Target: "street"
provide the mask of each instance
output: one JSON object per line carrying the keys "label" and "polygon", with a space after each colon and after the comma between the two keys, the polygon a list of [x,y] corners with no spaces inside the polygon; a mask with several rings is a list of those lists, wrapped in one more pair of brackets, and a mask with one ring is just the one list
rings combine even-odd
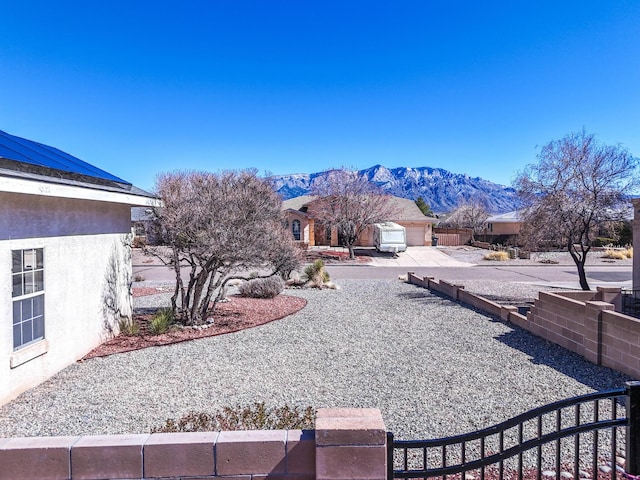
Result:
{"label": "street", "polygon": [[[362,265],[341,265],[337,263],[329,263],[325,266],[333,280],[349,279],[395,279],[411,270],[420,276],[431,276],[435,278],[462,283],[466,280],[484,280],[526,283],[536,285],[575,289],[579,288],[576,266],[570,264],[554,265],[535,264],[531,265],[502,265],[448,266],[381,266],[368,264]],[[632,268],[631,264],[617,265],[588,265],[586,269],[588,279],[591,287],[608,286],[631,288]],[[141,277],[148,282],[171,282],[174,278],[174,271],[151,257],[146,257],[135,251],[132,259],[134,280]]]}

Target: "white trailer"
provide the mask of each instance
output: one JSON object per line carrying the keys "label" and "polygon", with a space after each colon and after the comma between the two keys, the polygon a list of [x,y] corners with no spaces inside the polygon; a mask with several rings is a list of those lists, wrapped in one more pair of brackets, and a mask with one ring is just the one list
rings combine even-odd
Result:
{"label": "white trailer", "polygon": [[374,242],[376,249],[381,252],[389,252],[396,253],[406,251],[407,247],[406,238],[406,228],[393,222],[375,223],[374,225]]}

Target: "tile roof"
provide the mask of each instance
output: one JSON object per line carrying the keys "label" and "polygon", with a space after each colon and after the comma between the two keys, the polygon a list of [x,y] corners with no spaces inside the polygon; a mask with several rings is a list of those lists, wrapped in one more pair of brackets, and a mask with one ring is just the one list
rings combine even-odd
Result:
{"label": "tile roof", "polygon": [[[392,196],[390,200],[392,204],[393,216],[390,220],[404,222],[422,222],[429,221],[434,223],[438,220],[434,217],[425,216],[417,206],[413,200]],[[284,210],[292,209],[293,210],[300,210],[306,205],[312,202],[317,197],[310,195],[306,195],[283,201],[282,208]]]}
{"label": "tile roof", "polygon": [[503,223],[520,222],[522,221],[520,211],[512,211],[501,214],[489,216],[486,220],[487,222],[498,223]]}
{"label": "tile roof", "polygon": [[282,206],[282,210],[300,210],[306,205],[310,203],[318,197],[311,195],[304,195],[302,196],[296,197],[283,201]]}
{"label": "tile roof", "polygon": [[434,223],[439,221],[434,217],[425,216],[415,203],[415,201],[409,199],[393,196],[391,199],[394,209],[397,213],[392,220],[396,222],[418,222],[430,221]]}

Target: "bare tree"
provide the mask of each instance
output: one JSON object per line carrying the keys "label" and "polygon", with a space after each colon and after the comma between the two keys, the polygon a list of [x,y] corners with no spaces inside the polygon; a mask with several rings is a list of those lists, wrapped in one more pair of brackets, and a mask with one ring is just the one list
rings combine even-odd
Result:
{"label": "bare tree", "polygon": [[[286,276],[300,264],[300,252],[284,228],[281,213],[281,199],[274,191],[269,183],[257,177],[254,169],[240,172],[225,172],[218,174],[203,172],[177,172],[160,174],[156,181],[156,189],[165,206],[155,209],[156,231],[166,248],[150,248],[175,270],[176,284],[172,302],[172,310],[181,316],[187,324],[201,324],[224,293],[226,284],[232,279],[246,279],[250,277],[249,269],[259,269],[263,278],[278,274]],[[188,281],[185,287],[181,274],[184,270],[188,270]]]}
{"label": "bare tree", "polygon": [[384,194],[364,176],[355,171],[340,169],[330,171],[316,179],[312,187],[311,193],[318,197],[312,204],[310,209],[314,217],[325,225],[336,227],[340,239],[349,250],[349,258],[355,258],[354,246],[358,238],[368,226],[377,222],[389,220],[393,213],[393,207],[389,196]]}
{"label": "bare tree", "polygon": [[595,135],[583,132],[571,133],[559,140],[552,141],[543,147],[538,156],[538,163],[527,166],[523,172],[519,173],[513,184],[524,206],[523,215],[524,225],[520,235],[530,245],[550,244],[562,245],[569,251],[577,267],[581,289],[589,290],[585,269],[586,259],[598,229],[609,222],[622,220],[629,205],[629,197],[636,185],[635,174],[639,162],[624,147],[604,145],[595,140]]}
{"label": "bare tree", "polygon": [[486,207],[486,203],[480,198],[471,198],[459,204],[454,212],[441,223],[441,226],[453,228],[468,228],[472,229],[474,235],[478,235],[484,232],[486,221],[489,216]]}

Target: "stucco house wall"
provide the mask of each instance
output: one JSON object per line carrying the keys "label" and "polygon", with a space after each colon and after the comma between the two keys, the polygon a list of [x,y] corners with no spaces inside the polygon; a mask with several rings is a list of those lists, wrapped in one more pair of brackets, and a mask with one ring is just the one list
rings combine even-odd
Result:
{"label": "stucco house wall", "polygon": [[521,222],[487,222],[487,235],[515,235],[519,234],[522,224]]}
{"label": "stucco house wall", "polygon": [[[432,236],[433,234],[431,222],[415,222],[398,220],[395,223],[405,227],[406,231],[407,246],[430,246],[432,243]],[[374,230],[373,226],[368,226],[362,234],[358,238],[356,245],[367,247],[375,246],[374,234]]]}
{"label": "stucco house wall", "polygon": [[433,231],[432,230],[433,223],[429,222],[413,222],[400,220],[396,223],[405,227],[407,234],[407,246],[430,246],[432,242]]}
{"label": "stucco house wall", "polygon": [[[0,282],[0,319],[4,319],[0,335],[0,404],[5,403],[27,389],[40,383],[63,368],[76,361],[117,331],[119,316],[130,316],[132,312],[130,288],[131,279],[130,242],[130,207],[128,203],[122,203],[0,192],[0,270],[6,281]],[[12,323],[12,251],[43,248],[45,333],[43,339],[14,351]]]}
{"label": "stucco house wall", "polygon": [[[412,246],[427,246],[432,244],[432,228],[437,219],[433,217],[428,217],[423,214],[412,200],[396,197],[390,197],[392,213],[387,221],[392,221],[405,227],[407,231],[407,245]],[[298,219],[301,223],[304,233],[304,239],[298,240],[309,245],[325,245],[338,246],[338,235],[335,227],[331,229],[331,234],[325,230],[324,226],[318,224],[309,212],[311,205],[316,197],[310,196],[302,196],[283,201],[283,212],[290,231],[293,220]],[[355,243],[356,246],[370,247],[374,246],[373,226],[369,226],[364,230]]]}
{"label": "stucco house wall", "polygon": [[83,356],[110,336],[110,330],[117,333],[117,319],[113,312],[104,306],[108,298],[123,315],[131,315],[131,304],[128,285],[131,277],[131,265],[121,260],[128,256],[129,249],[123,243],[123,234],[79,236],[20,239],[0,241],[0,271],[11,272],[11,251],[32,248],[44,248],[44,284],[45,339],[14,351],[11,323],[12,314],[11,287],[7,281],[0,290],[0,318],[6,319],[0,335],[0,397],[0,404],[4,403],[31,387],[40,383]]}
{"label": "stucco house wall", "polygon": [[298,220],[300,227],[299,233],[301,238],[298,241],[312,247],[315,243],[314,226],[314,221],[306,213],[294,210],[288,210],[285,215],[289,232],[293,235],[294,222]]}
{"label": "stucco house wall", "polygon": [[484,232],[486,236],[515,235],[519,234],[523,223],[521,217],[520,212],[516,211],[512,211],[503,214],[490,216],[486,219],[486,227]]}
{"label": "stucco house wall", "polygon": [[[125,182],[121,183],[42,166],[42,145],[0,133],[0,187],[0,405],[41,382],[82,357],[117,331],[119,319],[132,315],[131,279],[131,206],[160,206],[159,199]],[[8,157],[15,143],[37,161],[30,163]],[[46,152],[54,152],[56,160],[65,154],[50,147]],[[88,168],[94,168],[78,159],[74,159]]]}
{"label": "stucco house wall", "polygon": [[5,192],[0,193],[0,240],[8,240],[12,238],[26,238],[117,233],[121,234],[130,232],[130,206],[126,204],[111,203],[92,200],[84,200],[37,195],[29,195]]}

